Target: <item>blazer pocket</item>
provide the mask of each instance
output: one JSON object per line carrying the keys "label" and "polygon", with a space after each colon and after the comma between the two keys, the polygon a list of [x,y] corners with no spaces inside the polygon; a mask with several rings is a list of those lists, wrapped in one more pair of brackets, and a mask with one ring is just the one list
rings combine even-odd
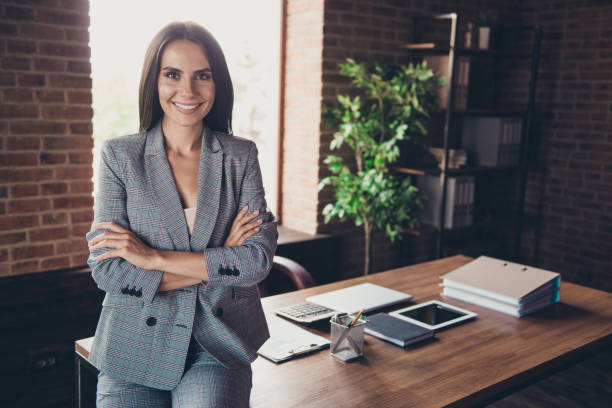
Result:
{"label": "blazer pocket", "polygon": [[118,295],[106,294],[106,295],[103,301],[103,306],[107,306],[136,307],[140,307],[140,308],[144,306],[144,302],[137,299],[131,296],[124,294]]}

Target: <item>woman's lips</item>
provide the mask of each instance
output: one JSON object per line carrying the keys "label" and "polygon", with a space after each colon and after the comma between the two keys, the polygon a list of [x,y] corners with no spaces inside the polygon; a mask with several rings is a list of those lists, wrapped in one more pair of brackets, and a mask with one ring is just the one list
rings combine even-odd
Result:
{"label": "woman's lips", "polygon": [[191,113],[195,111],[201,104],[202,103],[192,104],[186,104],[175,102],[172,103],[177,107],[177,109],[180,111],[184,113]]}

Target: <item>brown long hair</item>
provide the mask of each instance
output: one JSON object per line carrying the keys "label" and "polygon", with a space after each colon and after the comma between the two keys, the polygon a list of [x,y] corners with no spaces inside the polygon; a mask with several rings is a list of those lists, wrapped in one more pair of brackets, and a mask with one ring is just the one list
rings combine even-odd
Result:
{"label": "brown long hair", "polygon": [[139,103],[140,131],[150,130],[161,118],[163,113],[159,100],[157,85],[162,55],[166,45],[175,40],[187,40],[200,45],[204,48],[211,66],[213,80],[215,85],[215,100],[210,112],[203,118],[203,123],[211,129],[232,134],[232,115],[234,95],[232,83],[226,61],[220,46],[210,32],[195,22],[174,22],[167,25],[158,32],[152,40],[147,50],[144,61],[139,90]]}

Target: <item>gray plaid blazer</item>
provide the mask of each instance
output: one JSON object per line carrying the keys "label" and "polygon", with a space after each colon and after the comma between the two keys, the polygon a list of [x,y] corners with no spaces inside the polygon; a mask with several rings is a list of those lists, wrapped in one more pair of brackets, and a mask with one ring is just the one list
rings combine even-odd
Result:
{"label": "gray plaid blazer", "polygon": [[[191,334],[218,360],[227,367],[250,364],[257,357],[257,351],[269,335],[256,284],[266,277],[271,267],[277,240],[276,220],[267,209],[255,144],[247,140],[204,128],[199,171],[197,208],[193,235],[189,236],[184,213],[165,151],[162,130],[159,124],[148,132],[116,138],[105,143],[102,151],[94,210],[94,223],[113,221],[134,232],[149,247],[165,250],[200,252],[205,254],[209,280],[190,287],[162,292],[156,292],[163,272],[142,269],[118,257],[97,262],[94,258],[103,253],[104,249],[92,251],[88,260],[93,277],[99,288],[106,292],[89,360],[99,369],[117,378],[155,388],[167,390],[174,388],[182,376]],[[238,247],[222,247],[237,212],[246,204],[250,211],[259,210],[263,222],[259,231]],[[88,242],[103,231],[92,230],[87,235]]]}

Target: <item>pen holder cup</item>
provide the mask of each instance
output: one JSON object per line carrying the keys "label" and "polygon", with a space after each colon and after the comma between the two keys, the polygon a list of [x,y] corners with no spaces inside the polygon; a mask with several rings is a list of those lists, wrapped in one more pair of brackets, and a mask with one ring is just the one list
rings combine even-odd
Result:
{"label": "pen holder cup", "polygon": [[348,326],[355,316],[347,316],[336,320],[334,316],[330,319],[331,329],[331,335],[330,354],[334,357],[344,361],[349,361],[363,356],[364,330],[367,319],[363,316],[351,327]]}

